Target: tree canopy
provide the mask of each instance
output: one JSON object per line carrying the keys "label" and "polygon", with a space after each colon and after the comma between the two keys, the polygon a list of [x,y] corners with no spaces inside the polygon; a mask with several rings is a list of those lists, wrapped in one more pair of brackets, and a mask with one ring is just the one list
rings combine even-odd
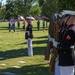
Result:
{"label": "tree canopy", "polygon": [[0,5],[0,18],[4,18],[9,19],[11,15],[12,17],[13,15],[16,19],[18,15],[18,14],[24,16],[25,17],[31,15],[35,17],[39,15],[40,16],[44,15],[48,17],[49,19],[53,13],[58,13],[62,11],[63,10],[75,10],[75,4],[74,0],[68,0],[70,1],[66,0],[6,0],[6,4],[4,5],[2,5],[2,0],[1,0]]}

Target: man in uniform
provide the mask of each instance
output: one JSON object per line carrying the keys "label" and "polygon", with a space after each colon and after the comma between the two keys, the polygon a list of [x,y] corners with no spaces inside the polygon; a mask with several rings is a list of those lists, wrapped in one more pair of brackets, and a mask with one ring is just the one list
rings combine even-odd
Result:
{"label": "man in uniform", "polygon": [[[63,19],[65,20],[63,21],[64,23],[62,23],[59,34],[60,38],[60,44],[58,44],[58,50],[57,48],[59,57],[59,63],[58,61],[60,70],[60,75],[74,75],[74,66],[75,62],[74,51],[75,37],[75,24],[73,24],[74,22],[75,16],[71,15],[67,15],[65,18],[68,17],[67,20]],[[65,21],[66,21],[67,21],[66,23]]]}
{"label": "man in uniform", "polygon": [[27,29],[26,27],[25,39],[27,40],[28,50],[28,54],[29,56],[33,56],[33,52],[32,43],[33,34],[32,33],[32,27],[31,20],[26,21],[28,22]]}

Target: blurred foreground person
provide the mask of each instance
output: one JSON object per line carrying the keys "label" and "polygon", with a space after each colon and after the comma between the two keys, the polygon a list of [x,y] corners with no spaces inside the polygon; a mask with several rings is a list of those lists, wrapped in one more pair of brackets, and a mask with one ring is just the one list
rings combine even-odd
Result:
{"label": "blurred foreground person", "polygon": [[58,50],[59,60],[58,64],[59,64],[60,71],[60,75],[74,75],[74,71],[75,59],[74,51],[75,37],[75,26],[74,22],[75,16],[71,15],[73,16],[69,15],[67,15],[65,16],[60,28],[59,35],[60,39],[60,43],[58,45]]}

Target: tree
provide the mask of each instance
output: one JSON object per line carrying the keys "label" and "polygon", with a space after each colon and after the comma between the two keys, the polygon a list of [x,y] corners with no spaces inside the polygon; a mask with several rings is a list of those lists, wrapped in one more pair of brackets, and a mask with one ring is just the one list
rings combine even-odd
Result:
{"label": "tree", "polygon": [[59,11],[58,0],[47,0],[45,1],[44,2],[42,8],[42,14],[48,17],[49,19],[53,13],[58,13]]}
{"label": "tree", "polygon": [[[40,7],[36,5],[36,6],[31,7],[30,12],[31,15],[37,17],[35,16],[41,15],[41,11],[42,13],[41,8],[42,7]],[[36,14],[35,15],[35,13],[36,13]]]}
{"label": "tree", "polygon": [[50,18],[53,13],[59,13],[63,11],[61,10],[75,10],[75,1],[73,0],[68,0],[70,1],[66,0],[45,0],[42,6],[42,14],[43,14]]}
{"label": "tree", "polygon": [[65,10],[75,10],[75,0],[68,0],[70,1],[66,0],[59,0],[58,5],[59,3],[59,9],[60,11]]}
{"label": "tree", "polygon": [[39,6],[42,6],[44,2],[44,0],[39,0]]}
{"label": "tree", "polygon": [[[7,11],[6,15],[6,19],[8,17],[9,18],[11,14],[12,15],[17,17],[18,14],[24,16],[25,17],[34,12],[30,12],[34,9],[31,10],[31,9],[33,6],[33,4],[37,1],[35,0],[7,0],[6,3],[6,13]],[[9,14],[10,14],[10,15],[9,15]]]}

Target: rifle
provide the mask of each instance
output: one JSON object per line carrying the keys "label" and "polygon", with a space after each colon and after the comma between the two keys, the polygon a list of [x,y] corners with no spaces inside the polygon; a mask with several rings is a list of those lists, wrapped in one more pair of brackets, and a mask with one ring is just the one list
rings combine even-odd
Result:
{"label": "rifle", "polygon": [[56,59],[58,54],[56,46],[57,46],[57,42],[59,41],[59,32],[58,34],[59,27],[58,23],[57,23],[53,25],[53,32],[54,30],[53,35],[54,39],[53,46],[53,52],[52,57],[50,61],[50,70],[49,68],[50,72],[55,72],[55,67]]}
{"label": "rifle", "polygon": [[[55,42],[59,43],[58,42],[60,41],[59,36],[59,32],[58,31],[64,21],[66,25],[67,24],[69,25],[68,19],[69,20],[72,20],[70,22],[74,21],[73,20],[73,18],[71,19],[70,17],[72,16],[65,16],[67,17],[63,17],[60,19],[58,17],[57,22],[57,24],[55,24],[53,28],[54,28],[55,32],[54,30],[54,36]],[[57,51],[61,49],[58,47],[57,48],[57,44],[55,45],[54,46],[54,42],[53,44],[54,48],[53,46],[54,51],[54,55],[53,53],[52,58],[50,62],[50,71],[53,72],[55,71],[55,64],[58,53]],[[61,21],[58,22],[59,19]],[[68,22],[68,23],[67,23],[67,22]]]}
{"label": "rifle", "polygon": [[[55,70],[55,64],[58,52],[57,54],[57,50],[55,46],[53,48],[53,52],[52,57],[50,61],[50,72],[54,72]],[[56,38],[59,36],[57,35],[56,37],[56,33],[58,32],[54,33],[54,38],[56,42]],[[58,30],[58,26],[56,24],[54,27],[55,30]]]}
{"label": "rifle", "polygon": [[[55,71],[55,67],[56,59],[58,54],[58,50],[59,50],[61,49],[57,47],[59,40],[60,42],[59,36],[59,32],[58,31],[60,27],[60,22],[61,22],[65,21],[64,18],[60,19],[58,17],[57,22],[57,24],[55,24],[53,28],[54,28],[54,36],[55,42],[53,44],[54,54],[53,52],[52,58],[50,62],[50,71],[53,72]],[[70,17],[67,17],[66,19],[66,24],[67,22],[68,21]],[[58,22],[59,19],[61,21]],[[55,43],[56,43],[56,44],[55,45]]]}
{"label": "rifle", "polygon": [[53,46],[53,44],[51,40],[51,35],[50,35],[52,32],[52,27],[50,22],[49,28],[49,32],[48,30],[49,35],[48,39],[47,48],[45,52],[45,60],[49,60],[50,58],[50,50]]}
{"label": "rifle", "polygon": [[47,48],[45,52],[45,60],[49,60],[50,58],[50,49],[52,46],[52,41],[51,43],[48,39]]}

